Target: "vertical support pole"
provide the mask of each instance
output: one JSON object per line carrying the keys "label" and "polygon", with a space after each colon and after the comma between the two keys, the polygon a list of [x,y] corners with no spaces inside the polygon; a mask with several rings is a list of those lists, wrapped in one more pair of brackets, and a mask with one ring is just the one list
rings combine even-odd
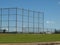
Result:
{"label": "vertical support pole", "polygon": [[44,31],[44,11],[43,13],[43,33]]}
{"label": "vertical support pole", "polygon": [[2,28],[2,7],[1,9],[1,30]]}
{"label": "vertical support pole", "polygon": [[33,11],[33,34],[34,32],[34,12],[36,11]]}
{"label": "vertical support pole", "polygon": [[[1,14],[0,15],[0,31],[1,29]],[[1,8],[0,7],[0,11],[1,13]]]}
{"label": "vertical support pole", "polygon": [[[1,29],[1,13],[0,15],[0,31]],[[1,12],[1,8],[0,10]]]}
{"label": "vertical support pole", "polygon": [[23,17],[24,9],[22,9],[22,34],[23,32],[23,27],[24,29],[23,24]]}
{"label": "vertical support pole", "polygon": [[16,9],[16,34],[17,32],[17,7]]}
{"label": "vertical support pole", "polygon": [[8,33],[9,31],[9,7],[8,9]]}
{"label": "vertical support pole", "polygon": [[28,34],[29,32],[29,8],[28,10]]}
{"label": "vertical support pole", "polygon": [[38,12],[38,34],[39,32],[39,16],[40,12]]}
{"label": "vertical support pole", "polygon": [[2,7],[1,10],[1,18],[0,22],[1,20],[0,24],[1,22],[0,27],[1,25],[0,29],[2,30]]}

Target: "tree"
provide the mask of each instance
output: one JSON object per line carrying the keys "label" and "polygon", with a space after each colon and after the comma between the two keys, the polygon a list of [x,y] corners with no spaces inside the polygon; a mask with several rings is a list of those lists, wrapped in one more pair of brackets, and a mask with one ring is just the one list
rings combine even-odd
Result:
{"label": "tree", "polygon": [[6,29],[4,29],[3,32],[4,34],[6,31]]}

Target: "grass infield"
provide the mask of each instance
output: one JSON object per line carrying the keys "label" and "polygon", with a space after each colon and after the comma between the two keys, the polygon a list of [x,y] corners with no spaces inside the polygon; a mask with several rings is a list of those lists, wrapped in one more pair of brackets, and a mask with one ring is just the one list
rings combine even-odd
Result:
{"label": "grass infield", "polygon": [[0,34],[0,43],[21,43],[26,42],[24,43],[29,42],[47,42],[56,41],[60,41],[60,34]]}

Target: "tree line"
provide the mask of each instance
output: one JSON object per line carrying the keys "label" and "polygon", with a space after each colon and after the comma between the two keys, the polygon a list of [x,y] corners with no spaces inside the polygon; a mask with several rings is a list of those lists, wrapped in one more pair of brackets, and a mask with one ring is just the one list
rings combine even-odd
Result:
{"label": "tree line", "polygon": [[54,31],[55,34],[60,34],[60,30],[55,29],[55,33]]}

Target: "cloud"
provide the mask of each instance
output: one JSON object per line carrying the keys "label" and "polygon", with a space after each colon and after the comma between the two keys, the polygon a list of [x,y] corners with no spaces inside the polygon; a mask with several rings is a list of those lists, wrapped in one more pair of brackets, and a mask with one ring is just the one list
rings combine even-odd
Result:
{"label": "cloud", "polygon": [[52,21],[46,21],[47,24],[54,24],[56,22]]}

